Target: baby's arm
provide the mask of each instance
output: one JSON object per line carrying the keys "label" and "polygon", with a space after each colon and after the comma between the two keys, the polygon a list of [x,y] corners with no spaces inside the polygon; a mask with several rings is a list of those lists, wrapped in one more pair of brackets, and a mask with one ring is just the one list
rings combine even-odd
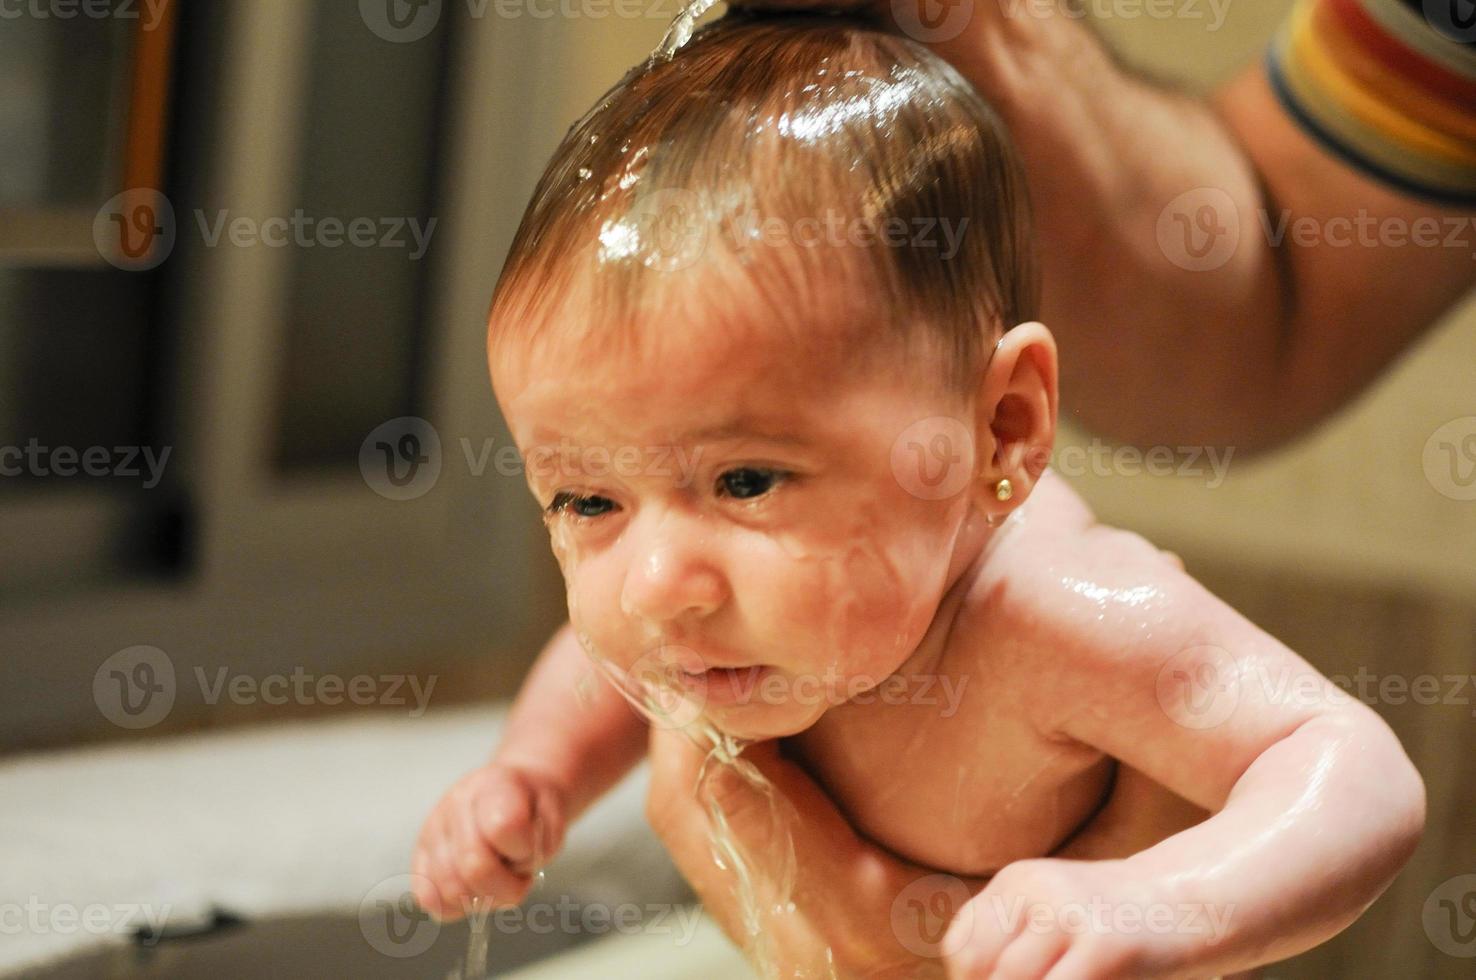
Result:
{"label": "baby's arm", "polygon": [[560,788],[568,819],[572,821],[627,773],[647,750],[647,725],[614,686],[598,674],[577,639],[571,624],[567,623],[556,632],[541,653],[514,702],[501,741],[492,759],[496,763],[544,775]]}
{"label": "baby's arm", "polygon": [[549,640],[523,685],[507,719],[502,738],[490,762],[462,777],[443,797],[424,824],[411,868],[418,876],[415,895],[422,906],[443,920],[461,917],[473,896],[487,899],[494,908],[518,903],[526,893],[536,864],[549,860],[561,845],[566,826],[633,767],[646,749],[646,723],[625,701],[613,685],[597,675],[568,623]]}
{"label": "baby's arm", "polygon": [[[1210,976],[1277,961],[1325,941],[1356,919],[1390,883],[1417,845],[1424,823],[1424,784],[1391,731],[1374,712],[1333,685],[1306,662],[1211,594],[1135,535],[1099,527],[1089,532],[1088,560],[1062,589],[1059,565],[1052,570],[1054,587],[1039,605],[1045,627],[1041,648],[1054,650],[1042,668],[1039,724],[1044,735],[1091,744],[1214,813],[1205,821],[1122,861],[1084,862],[1047,859],[1007,866],[973,902],[960,930],[982,924],[965,961],[1057,965],[1061,976],[1112,975],[1113,963],[1132,976]],[[1027,904],[1102,903],[1106,927],[1075,934],[993,931],[985,913],[1022,896]],[[1045,975],[1029,966],[1010,976]]]}

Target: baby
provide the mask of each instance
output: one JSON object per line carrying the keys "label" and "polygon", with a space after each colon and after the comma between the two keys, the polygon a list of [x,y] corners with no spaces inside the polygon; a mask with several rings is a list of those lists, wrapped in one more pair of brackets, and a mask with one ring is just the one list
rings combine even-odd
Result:
{"label": "baby", "polygon": [[[488,333],[491,377],[566,580],[571,623],[550,640],[519,695],[494,758],[452,787],[427,820],[415,857],[419,902],[443,919],[463,914],[474,896],[501,907],[521,900],[536,866],[556,853],[566,826],[644,754],[650,723],[607,678],[682,692],[662,700],[668,723],[699,721],[738,740],[781,739],[860,833],[903,860],[987,882],[987,894],[1049,905],[1105,900],[1206,910],[1219,929],[1137,929],[1114,936],[1019,926],[971,961],[979,976],[1210,975],[1283,958],[1323,941],[1356,919],[1407,860],[1424,826],[1423,783],[1382,720],[1187,576],[1179,562],[1134,534],[1101,525],[1048,464],[1057,425],[1057,352],[1039,322],[1024,182],[1000,121],[952,69],[918,45],[844,18],[728,16],[674,54],[633,71],[567,134],[538,186],[494,296]],[[1128,772],[1148,778],[1214,815],[1150,848],[1117,861],[1081,860],[1079,844],[1121,797]]]}

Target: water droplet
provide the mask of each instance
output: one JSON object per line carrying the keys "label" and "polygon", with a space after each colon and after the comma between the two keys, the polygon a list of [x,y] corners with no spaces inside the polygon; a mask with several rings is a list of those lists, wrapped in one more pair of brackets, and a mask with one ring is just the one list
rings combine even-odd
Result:
{"label": "water droplet", "polygon": [[578,175],[581,180],[587,180],[591,178],[593,171],[588,167],[580,167],[578,171]]}

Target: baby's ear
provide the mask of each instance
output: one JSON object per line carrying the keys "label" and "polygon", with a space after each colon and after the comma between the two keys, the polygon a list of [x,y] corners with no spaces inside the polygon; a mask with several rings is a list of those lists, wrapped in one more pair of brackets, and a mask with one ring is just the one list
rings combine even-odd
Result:
{"label": "baby's ear", "polygon": [[1054,338],[1043,324],[1029,321],[1003,333],[985,370],[978,393],[975,443],[980,447],[980,474],[985,492],[994,491],[1003,479],[1011,481],[998,509],[1007,512],[1025,498],[1049,463],[1057,428],[1058,396],[1058,360]]}

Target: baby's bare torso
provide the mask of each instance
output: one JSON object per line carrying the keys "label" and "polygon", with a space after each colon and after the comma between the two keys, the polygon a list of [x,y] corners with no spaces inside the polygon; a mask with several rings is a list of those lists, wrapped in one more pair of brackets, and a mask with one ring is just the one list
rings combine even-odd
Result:
{"label": "baby's bare torso", "polygon": [[[1140,793],[1139,785],[1124,786],[1113,760],[1094,748],[1044,731],[1040,719],[1060,713],[1050,686],[1034,668],[1049,641],[1038,614],[1055,589],[1078,597],[1093,586],[1093,572],[1119,548],[1139,565],[1147,543],[1139,536],[1098,525],[1090,511],[1059,477],[1048,471],[1030,498],[1001,529],[960,593],[956,615],[940,637],[930,673],[911,677],[830,711],[813,727],[787,741],[786,747],[832,795],[857,830],[900,856],[924,866],[963,875],[985,876],[1013,861],[1056,853],[1069,841],[1079,842],[1116,792]],[[1102,629],[1136,628],[1143,624],[1102,613]],[[1176,559],[1155,549],[1166,570],[1177,569]]]}

